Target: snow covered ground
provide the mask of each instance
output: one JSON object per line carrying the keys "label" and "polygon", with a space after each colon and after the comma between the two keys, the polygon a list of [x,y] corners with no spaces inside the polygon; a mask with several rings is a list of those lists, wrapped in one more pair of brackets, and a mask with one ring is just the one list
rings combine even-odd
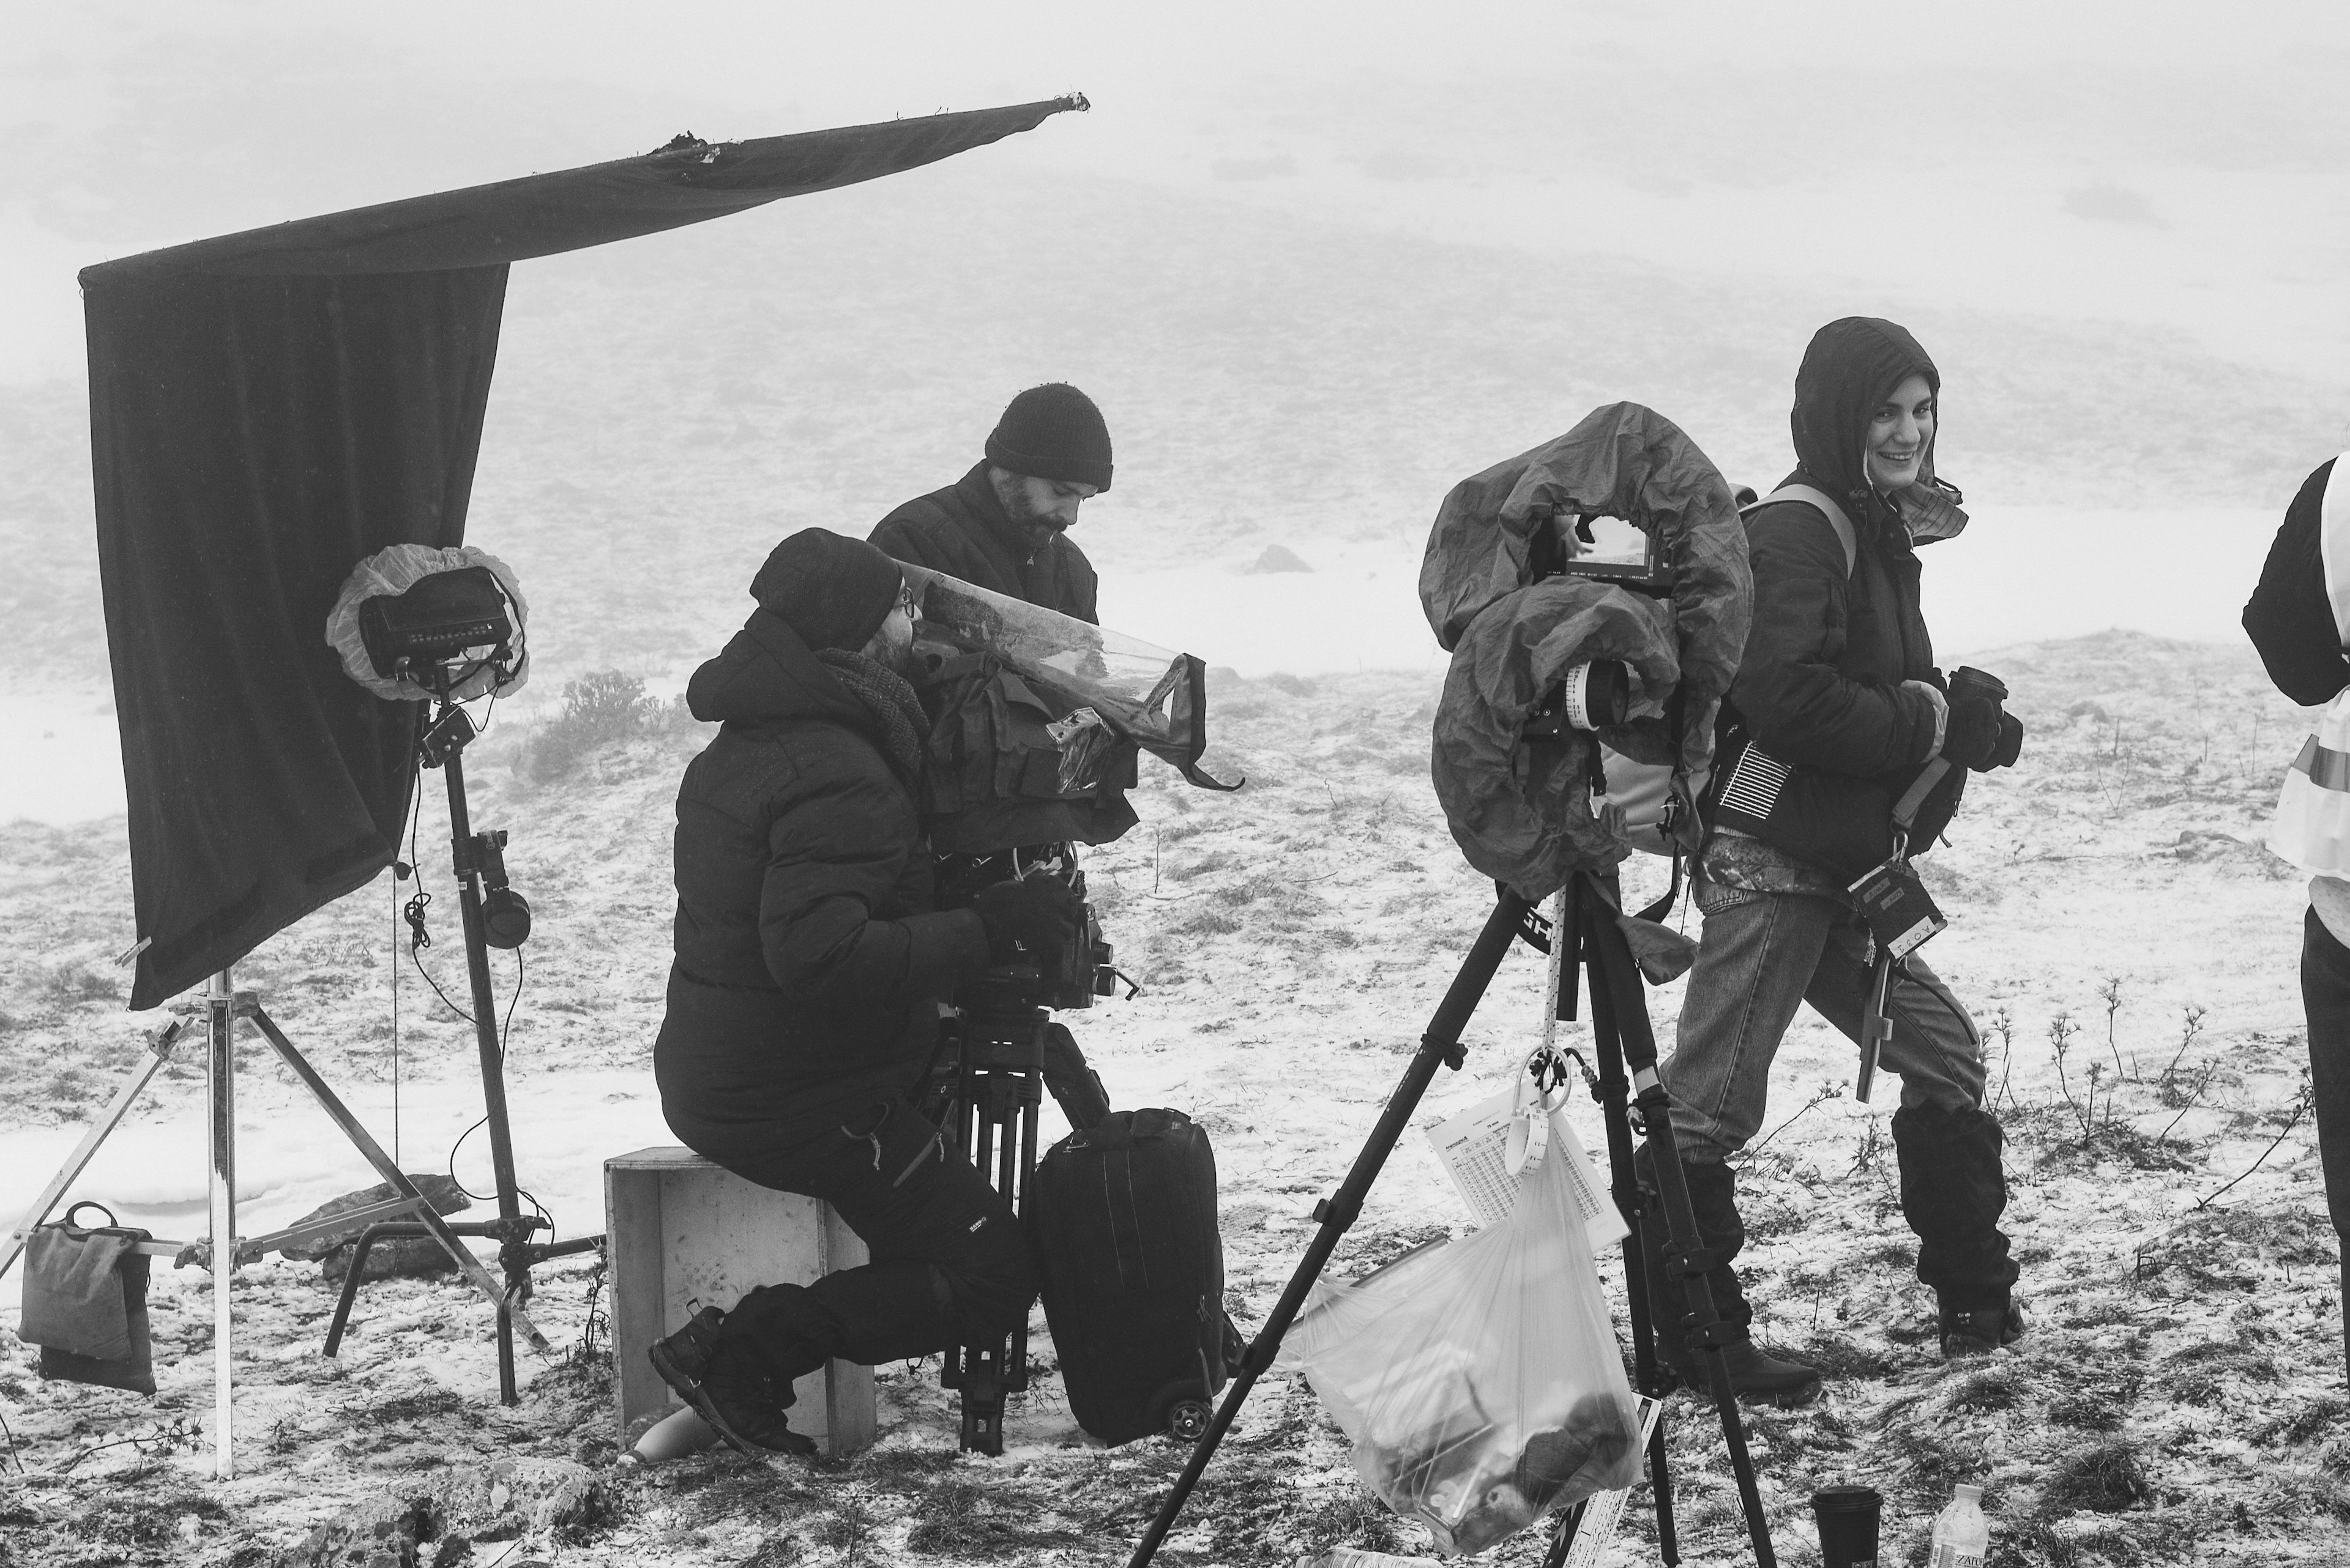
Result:
{"label": "snow covered ground", "polygon": [[[1807,1017],[1779,1058],[1770,1138],[1743,1177],[1762,1335],[1831,1369],[1828,1396],[1805,1411],[1754,1411],[1750,1426],[1783,1562],[1812,1561],[1806,1496],[1819,1483],[1864,1480],[1887,1493],[1887,1561],[1911,1562],[1952,1482],[1984,1480],[2002,1563],[2350,1560],[2350,1436],[2334,1248],[2305,1116],[2295,964],[2301,888],[2254,844],[2300,721],[2240,649],[2118,633],[1979,652],[2012,687],[2033,736],[2018,769],[1979,781],[1929,876],[1957,922],[1931,952],[1990,1032],[2033,1335],[1992,1363],[1946,1370],[1932,1355],[1930,1299],[1911,1279],[1882,1112],[1850,1102],[1851,1049]],[[590,1259],[547,1268],[534,1311],[566,1355],[525,1365],[525,1405],[497,1407],[483,1305],[443,1280],[369,1285],[341,1358],[316,1355],[330,1295],[313,1267],[271,1259],[240,1276],[237,1355],[243,1476],[215,1484],[176,1424],[210,1418],[209,1299],[194,1276],[159,1268],[154,1294],[161,1395],[153,1403],[36,1379],[30,1353],[0,1334],[0,1404],[23,1474],[0,1491],[0,1537],[21,1562],[339,1562],[350,1527],[424,1511],[477,1563],[1119,1562],[1181,1453],[1160,1444],[1101,1450],[1068,1419],[1040,1316],[1034,1343],[1041,1376],[999,1460],[953,1455],[953,1406],[929,1366],[884,1369],[883,1440],[871,1457],[813,1472],[711,1456],[643,1475],[610,1471],[609,1354]],[[1241,794],[1211,797],[1148,768],[1138,829],[1088,862],[1105,922],[1147,993],[1075,1020],[1117,1103],[1186,1107],[1217,1141],[1232,1304],[1245,1327],[1262,1319],[1400,1069],[1491,898],[1451,846],[1426,781],[1430,669],[1220,680],[1211,765],[1250,775]],[[618,741],[562,784],[529,786],[510,765],[525,738],[515,725],[479,743],[474,816],[514,833],[508,863],[540,915],[509,1043],[521,1176],[568,1236],[598,1230],[600,1159],[666,1137],[646,1064],[667,957],[669,804],[691,730]],[[4,828],[1,1202],[35,1189],[127,1068],[153,1017],[123,1014],[115,970],[129,888],[117,821]],[[1170,1551],[1175,1563],[1280,1563],[1335,1542],[1425,1550],[1359,1491],[1346,1451],[1301,1384],[1262,1384]],[[390,1137],[391,892],[387,879],[273,940],[238,971],[380,1137]],[[367,1181],[367,1174],[256,1045],[239,1085],[248,1233]],[[176,1065],[82,1185],[167,1235],[198,1227],[200,1075]],[[472,1033],[401,974],[400,1132],[408,1168],[437,1170],[477,1108]],[[1409,1137],[1336,1259],[1356,1272],[1465,1221],[1423,1138]],[[1426,1110],[1454,1109],[1503,1081],[1538,1027],[1541,965],[1523,950],[1510,960]],[[1685,1561],[1739,1561],[1736,1504],[1711,1420],[1689,1407],[1671,1425]],[[454,923],[425,960],[454,993]],[[1651,993],[1659,1035],[1669,1042],[1679,987]],[[1638,1511],[1623,1538],[1631,1562],[1654,1547]],[[1538,1562],[1540,1542],[1521,1537],[1492,1560]],[[456,1169],[483,1189],[478,1134]]]}

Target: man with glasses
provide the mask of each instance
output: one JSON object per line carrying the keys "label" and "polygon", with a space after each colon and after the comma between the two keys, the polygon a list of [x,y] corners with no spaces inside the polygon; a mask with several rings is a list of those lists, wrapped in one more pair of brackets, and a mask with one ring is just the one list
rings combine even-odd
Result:
{"label": "man with glasses", "polygon": [[1112,447],[1100,410],[1086,394],[1067,383],[1050,383],[1024,389],[1011,400],[985,444],[983,458],[954,484],[904,504],[887,515],[869,535],[871,542],[897,560],[922,566],[986,588],[1097,625],[1097,576],[1082,550],[1066,537],[1082,502],[1110,488]]}
{"label": "man with glasses", "polygon": [[964,909],[939,909],[932,858],[920,815],[924,715],[905,676],[912,661],[914,607],[898,565],[870,544],[810,528],[778,545],[750,585],[758,607],[721,653],[696,670],[686,695],[694,717],[723,725],[687,770],[676,802],[674,959],[654,1062],[665,1119],[685,1145],[751,1182],[825,1200],[868,1245],[872,1262],[812,1282],[758,1287],[725,1309],[712,1304],[649,1351],[655,1369],[737,1449],[810,1453],[812,1442],[787,1424],[794,1381],[835,1358],[863,1364],[912,1358],[1004,1334],[1024,1321],[1036,1287],[1026,1244],[1010,1206],[968,1162],[948,1157],[939,1131],[910,1101],[933,1054],[941,1001],[994,964],[1067,947],[1084,913],[1073,891],[1048,877],[985,885]]}

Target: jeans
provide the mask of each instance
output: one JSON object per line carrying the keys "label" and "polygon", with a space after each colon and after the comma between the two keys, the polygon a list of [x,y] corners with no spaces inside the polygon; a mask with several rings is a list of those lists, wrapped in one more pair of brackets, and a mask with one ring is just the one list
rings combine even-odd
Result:
{"label": "jeans", "polygon": [[835,1358],[863,1365],[918,1357],[1009,1333],[1025,1320],[1038,1286],[1028,1241],[1008,1202],[968,1162],[947,1151],[937,1128],[901,1101],[881,1102],[816,1137],[783,1140],[753,1125],[711,1126],[670,1107],[671,1127],[689,1146],[737,1175],[773,1189],[806,1194],[827,1203],[868,1246],[869,1263],[827,1275],[809,1285],[758,1286],[728,1310],[719,1340],[722,1353],[742,1356],[775,1380],[786,1405],[790,1382]]}
{"label": "jeans", "polygon": [[[1755,1137],[1764,1117],[1771,1064],[1800,1003],[1805,1002],[1856,1043],[1873,978],[1868,934],[1857,913],[1830,898],[1740,889],[1700,878],[1692,893],[1704,919],[1700,945],[1690,976],[1673,1054],[1660,1064],[1660,1077],[1670,1096],[1678,1151],[1687,1163],[1720,1162]],[[1981,1108],[1987,1081],[1978,1030],[1948,988],[1914,953],[1894,976],[1888,997],[1893,1031],[1880,1053],[1880,1067],[1900,1075],[1902,1106],[1958,1112]]]}

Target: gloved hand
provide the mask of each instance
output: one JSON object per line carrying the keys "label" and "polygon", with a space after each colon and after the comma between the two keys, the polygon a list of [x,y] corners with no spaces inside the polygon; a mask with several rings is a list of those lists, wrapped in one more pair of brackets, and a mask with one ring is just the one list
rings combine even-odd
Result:
{"label": "gloved hand", "polygon": [[1035,875],[993,884],[979,892],[972,904],[988,933],[992,961],[1000,964],[1019,962],[1024,958],[1037,963],[1047,981],[1058,982],[1062,957],[1075,942],[1084,914],[1084,904],[1064,881],[1048,875]]}
{"label": "gloved hand", "polygon": [[2014,764],[2019,757],[2024,730],[2020,721],[2005,713],[1999,703],[1983,697],[1961,697],[1951,703],[1942,753],[1953,763],[1981,773]]}

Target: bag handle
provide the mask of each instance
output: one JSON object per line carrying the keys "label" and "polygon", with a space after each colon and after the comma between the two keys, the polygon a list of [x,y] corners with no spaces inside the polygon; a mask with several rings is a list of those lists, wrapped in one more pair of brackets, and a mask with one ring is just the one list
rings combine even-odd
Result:
{"label": "bag handle", "polygon": [[96,1229],[99,1228],[77,1225],[74,1216],[83,1208],[96,1209],[106,1217],[106,1228],[120,1229],[120,1222],[116,1215],[103,1204],[95,1200],[85,1199],[77,1201],[69,1207],[60,1223],[69,1229]]}

